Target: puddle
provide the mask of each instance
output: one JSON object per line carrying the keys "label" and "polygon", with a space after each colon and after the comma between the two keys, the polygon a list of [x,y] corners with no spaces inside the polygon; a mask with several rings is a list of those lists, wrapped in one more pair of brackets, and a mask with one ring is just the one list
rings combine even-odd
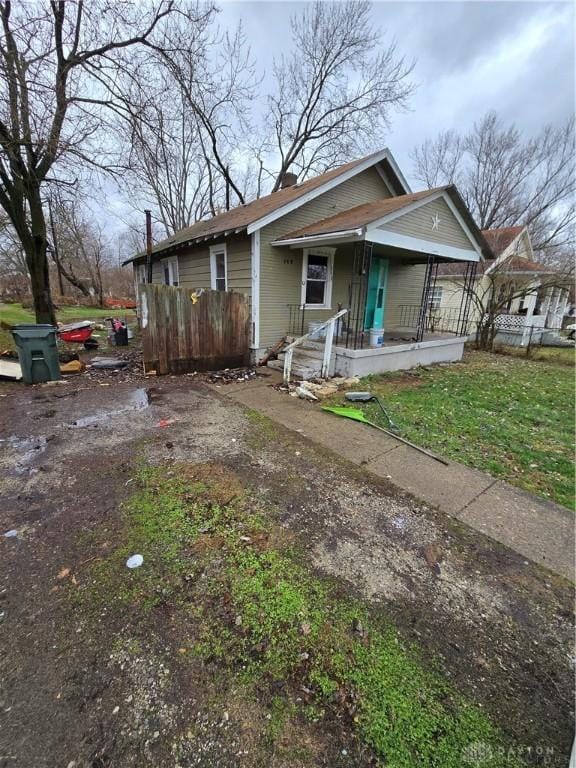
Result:
{"label": "puddle", "polygon": [[46,450],[48,439],[46,436],[37,436],[25,438],[21,438],[16,436],[12,436],[0,441],[1,443],[6,445],[18,454],[14,468],[15,474],[24,474],[32,472],[29,465],[34,459]]}
{"label": "puddle", "polygon": [[149,391],[143,388],[139,388],[130,394],[125,404],[113,410],[103,410],[99,411],[94,414],[78,418],[73,422],[66,425],[71,428],[83,428],[110,422],[118,416],[130,412],[142,410],[146,409],[150,403]]}

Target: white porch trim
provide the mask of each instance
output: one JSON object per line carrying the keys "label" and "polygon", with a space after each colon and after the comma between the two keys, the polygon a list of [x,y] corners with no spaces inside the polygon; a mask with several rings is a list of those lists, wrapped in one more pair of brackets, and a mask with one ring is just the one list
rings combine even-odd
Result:
{"label": "white porch trim", "polygon": [[259,313],[260,303],[260,271],[261,265],[260,242],[260,231],[258,230],[251,235],[251,309],[252,339],[250,348],[258,351],[260,343],[260,317]]}
{"label": "white porch trim", "polygon": [[400,234],[386,230],[374,229],[370,227],[365,235],[365,239],[375,243],[437,256],[460,261],[467,261],[480,262],[480,257],[479,251],[464,249]]}
{"label": "white porch trim", "polygon": [[343,242],[360,239],[363,234],[363,229],[359,228],[358,229],[346,230],[318,235],[304,236],[293,238],[276,240],[271,242],[271,246],[287,246],[293,248],[297,248],[332,243],[336,240]]}

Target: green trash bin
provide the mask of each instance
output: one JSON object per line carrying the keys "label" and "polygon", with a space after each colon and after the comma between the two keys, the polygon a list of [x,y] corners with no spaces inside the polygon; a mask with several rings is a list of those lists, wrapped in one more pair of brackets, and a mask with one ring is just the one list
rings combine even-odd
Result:
{"label": "green trash bin", "polygon": [[12,332],[17,348],[22,371],[23,380],[29,384],[57,380],[61,379],[57,344],[56,327],[48,324],[22,324],[13,326]]}

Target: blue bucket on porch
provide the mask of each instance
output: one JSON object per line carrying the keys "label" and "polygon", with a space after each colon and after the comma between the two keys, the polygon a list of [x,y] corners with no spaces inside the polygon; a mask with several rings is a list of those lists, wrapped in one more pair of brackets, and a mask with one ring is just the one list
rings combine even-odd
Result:
{"label": "blue bucket on porch", "polygon": [[384,345],[384,328],[376,329],[374,328],[369,330],[369,343],[370,347],[380,347]]}

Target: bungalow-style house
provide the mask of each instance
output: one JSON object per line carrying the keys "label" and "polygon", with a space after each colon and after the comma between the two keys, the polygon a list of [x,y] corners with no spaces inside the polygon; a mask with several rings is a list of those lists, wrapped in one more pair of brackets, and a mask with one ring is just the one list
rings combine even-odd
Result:
{"label": "bungalow-style house", "polygon": [[[525,225],[487,230],[482,232],[492,251],[495,258],[483,261],[478,265],[473,293],[480,298],[479,302],[472,301],[468,315],[470,333],[474,331],[483,308],[487,306],[493,292],[500,310],[496,322],[498,330],[495,341],[516,346],[526,346],[530,339],[539,343],[553,342],[559,338],[558,333],[569,304],[569,284],[563,284],[557,269],[535,261],[529,233]],[[450,327],[458,313],[463,298],[465,274],[461,264],[452,263],[439,266],[431,303],[434,327],[445,328]]]}
{"label": "bungalow-style house", "polygon": [[[434,276],[439,264],[461,262],[471,275],[480,261],[493,255],[454,185],[412,193],[388,148],[299,183],[294,175],[287,173],[278,191],[194,224],[157,244],[153,249],[153,281],[190,288],[239,291],[251,296],[251,353],[255,361],[284,337],[295,338],[313,331],[305,350],[296,349],[293,371],[302,375],[317,375],[324,332],[317,326],[345,309],[336,326],[329,371],[349,375],[407,368],[423,363],[460,360],[464,350],[466,302],[462,302],[461,322],[445,334],[426,330],[426,317]],[[137,281],[146,279],[145,254],[132,258]]]}

